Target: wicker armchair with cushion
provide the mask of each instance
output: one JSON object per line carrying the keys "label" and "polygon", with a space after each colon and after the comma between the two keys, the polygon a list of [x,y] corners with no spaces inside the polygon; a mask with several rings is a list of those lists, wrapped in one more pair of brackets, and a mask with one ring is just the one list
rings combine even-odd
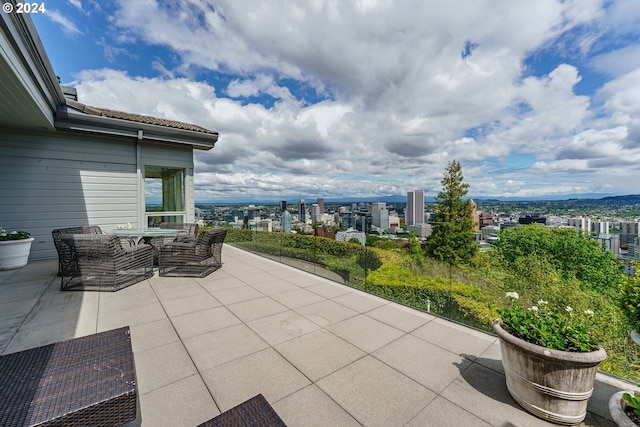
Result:
{"label": "wicker armchair with cushion", "polygon": [[182,232],[178,235],[183,236],[190,236],[195,238],[197,235],[198,227],[198,223],[190,223],[168,222],[163,222],[159,224],[159,228],[182,230]]}
{"label": "wicker armchair with cushion", "polygon": [[161,237],[154,237],[151,242],[154,247],[159,248],[172,241],[187,242],[193,242],[197,239],[198,229],[198,224],[196,223],[161,222],[158,226],[159,228],[175,230],[179,230],[176,237],[167,236]]}
{"label": "wicker armchair with cushion", "polygon": [[100,227],[96,225],[91,226],[81,226],[65,228],[55,229],[52,232],[53,241],[58,253],[59,262],[58,269],[58,276],[62,275],[63,266],[75,261],[75,257],[72,250],[62,241],[61,236],[63,234],[97,234],[102,235],[103,233]]}
{"label": "wicker armchair with cushion", "polygon": [[63,264],[61,279],[61,290],[84,290],[115,291],[139,282],[153,276],[153,248],[149,245],[141,244],[125,248],[124,249],[118,236],[110,234],[61,234],[60,238],[62,243],[61,247],[69,252],[59,257],[69,261]]}
{"label": "wicker armchair with cushion", "polygon": [[227,232],[226,228],[219,227],[202,231],[196,240],[184,242],[176,241],[166,244],[160,249],[159,264],[159,276],[165,276],[194,277],[204,277],[218,269],[222,266],[221,255],[222,247]]}

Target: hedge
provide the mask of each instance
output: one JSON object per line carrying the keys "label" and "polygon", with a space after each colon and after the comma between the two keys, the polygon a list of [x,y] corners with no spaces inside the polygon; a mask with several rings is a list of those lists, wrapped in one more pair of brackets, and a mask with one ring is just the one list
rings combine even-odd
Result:
{"label": "hedge", "polygon": [[[365,260],[371,264],[370,269],[374,269],[383,264],[377,252],[358,244],[333,240],[328,238],[288,233],[273,233],[234,229],[229,231],[225,240],[228,243],[234,243],[238,246],[248,250],[271,255],[298,259],[309,262],[319,264],[330,270],[351,271],[357,271],[363,269],[357,262]],[[336,263],[336,259],[344,261]]]}
{"label": "hedge", "polygon": [[368,275],[365,285],[365,290],[385,298],[422,310],[427,310],[427,299],[430,303],[429,312],[490,332],[492,323],[498,316],[495,305],[489,297],[478,287],[454,282],[442,277],[415,276],[408,269],[400,266],[386,264],[377,270]]}

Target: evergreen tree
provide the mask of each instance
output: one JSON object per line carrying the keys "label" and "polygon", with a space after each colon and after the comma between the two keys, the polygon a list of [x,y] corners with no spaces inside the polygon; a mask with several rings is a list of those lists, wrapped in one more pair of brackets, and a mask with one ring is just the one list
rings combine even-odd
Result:
{"label": "evergreen tree", "polygon": [[474,226],[472,212],[471,200],[462,198],[467,194],[469,185],[463,182],[463,177],[460,163],[454,160],[447,165],[442,182],[443,189],[435,198],[436,203],[433,209],[432,222],[432,232],[427,245],[427,253],[430,257],[438,259],[451,265],[467,262],[477,254],[478,248],[474,241]]}

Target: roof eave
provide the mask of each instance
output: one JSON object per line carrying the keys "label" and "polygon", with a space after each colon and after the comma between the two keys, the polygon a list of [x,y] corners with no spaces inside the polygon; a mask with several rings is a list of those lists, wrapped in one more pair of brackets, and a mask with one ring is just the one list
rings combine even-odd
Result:
{"label": "roof eave", "polygon": [[157,142],[165,142],[191,146],[195,149],[208,150],[213,149],[218,139],[218,133],[205,134],[201,132],[143,123],[82,113],[69,108],[65,105],[60,105],[57,111],[55,122],[56,129],[61,130],[98,133],[104,135],[125,137]]}
{"label": "roof eave", "polygon": [[[0,18],[0,30],[4,31],[13,50],[18,56],[19,65],[24,69],[24,78],[33,84],[48,107],[49,120],[60,105],[65,103],[64,95],[43,44],[38,34],[31,18],[28,14],[8,13],[1,13]],[[9,1],[15,6],[16,0]]]}

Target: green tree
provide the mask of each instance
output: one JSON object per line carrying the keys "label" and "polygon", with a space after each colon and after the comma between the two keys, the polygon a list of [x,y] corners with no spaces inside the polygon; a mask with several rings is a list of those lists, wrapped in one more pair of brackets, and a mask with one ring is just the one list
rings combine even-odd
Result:
{"label": "green tree", "polygon": [[634,262],[633,265],[636,271],[634,276],[627,277],[620,287],[620,302],[622,307],[628,316],[632,326],[636,331],[640,333],[640,263]]}
{"label": "green tree", "polygon": [[429,239],[426,250],[429,256],[452,265],[469,262],[476,254],[479,248],[474,241],[474,227],[471,202],[469,199],[464,199],[468,191],[468,184],[463,182],[462,168],[459,162],[454,160],[447,165],[442,182],[443,190],[436,196],[432,219],[433,223],[432,234]]}
{"label": "green tree", "polygon": [[611,252],[605,250],[597,241],[590,239],[588,234],[577,232],[573,229],[559,228],[548,228],[538,224],[533,224],[528,226],[513,227],[502,230],[499,235],[500,239],[495,246],[496,253],[506,261],[511,263],[522,257],[533,254],[545,257],[558,272],[563,280],[574,278],[579,280],[584,291],[591,289],[613,296],[624,279],[624,275]]}
{"label": "green tree", "polygon": [[376,270],[381,267],[382,261],[378,255],[374,251],[367,249],[365,249],[358,254],[357,259],[357,264],[362,267],[366,276],[371,271]]}

